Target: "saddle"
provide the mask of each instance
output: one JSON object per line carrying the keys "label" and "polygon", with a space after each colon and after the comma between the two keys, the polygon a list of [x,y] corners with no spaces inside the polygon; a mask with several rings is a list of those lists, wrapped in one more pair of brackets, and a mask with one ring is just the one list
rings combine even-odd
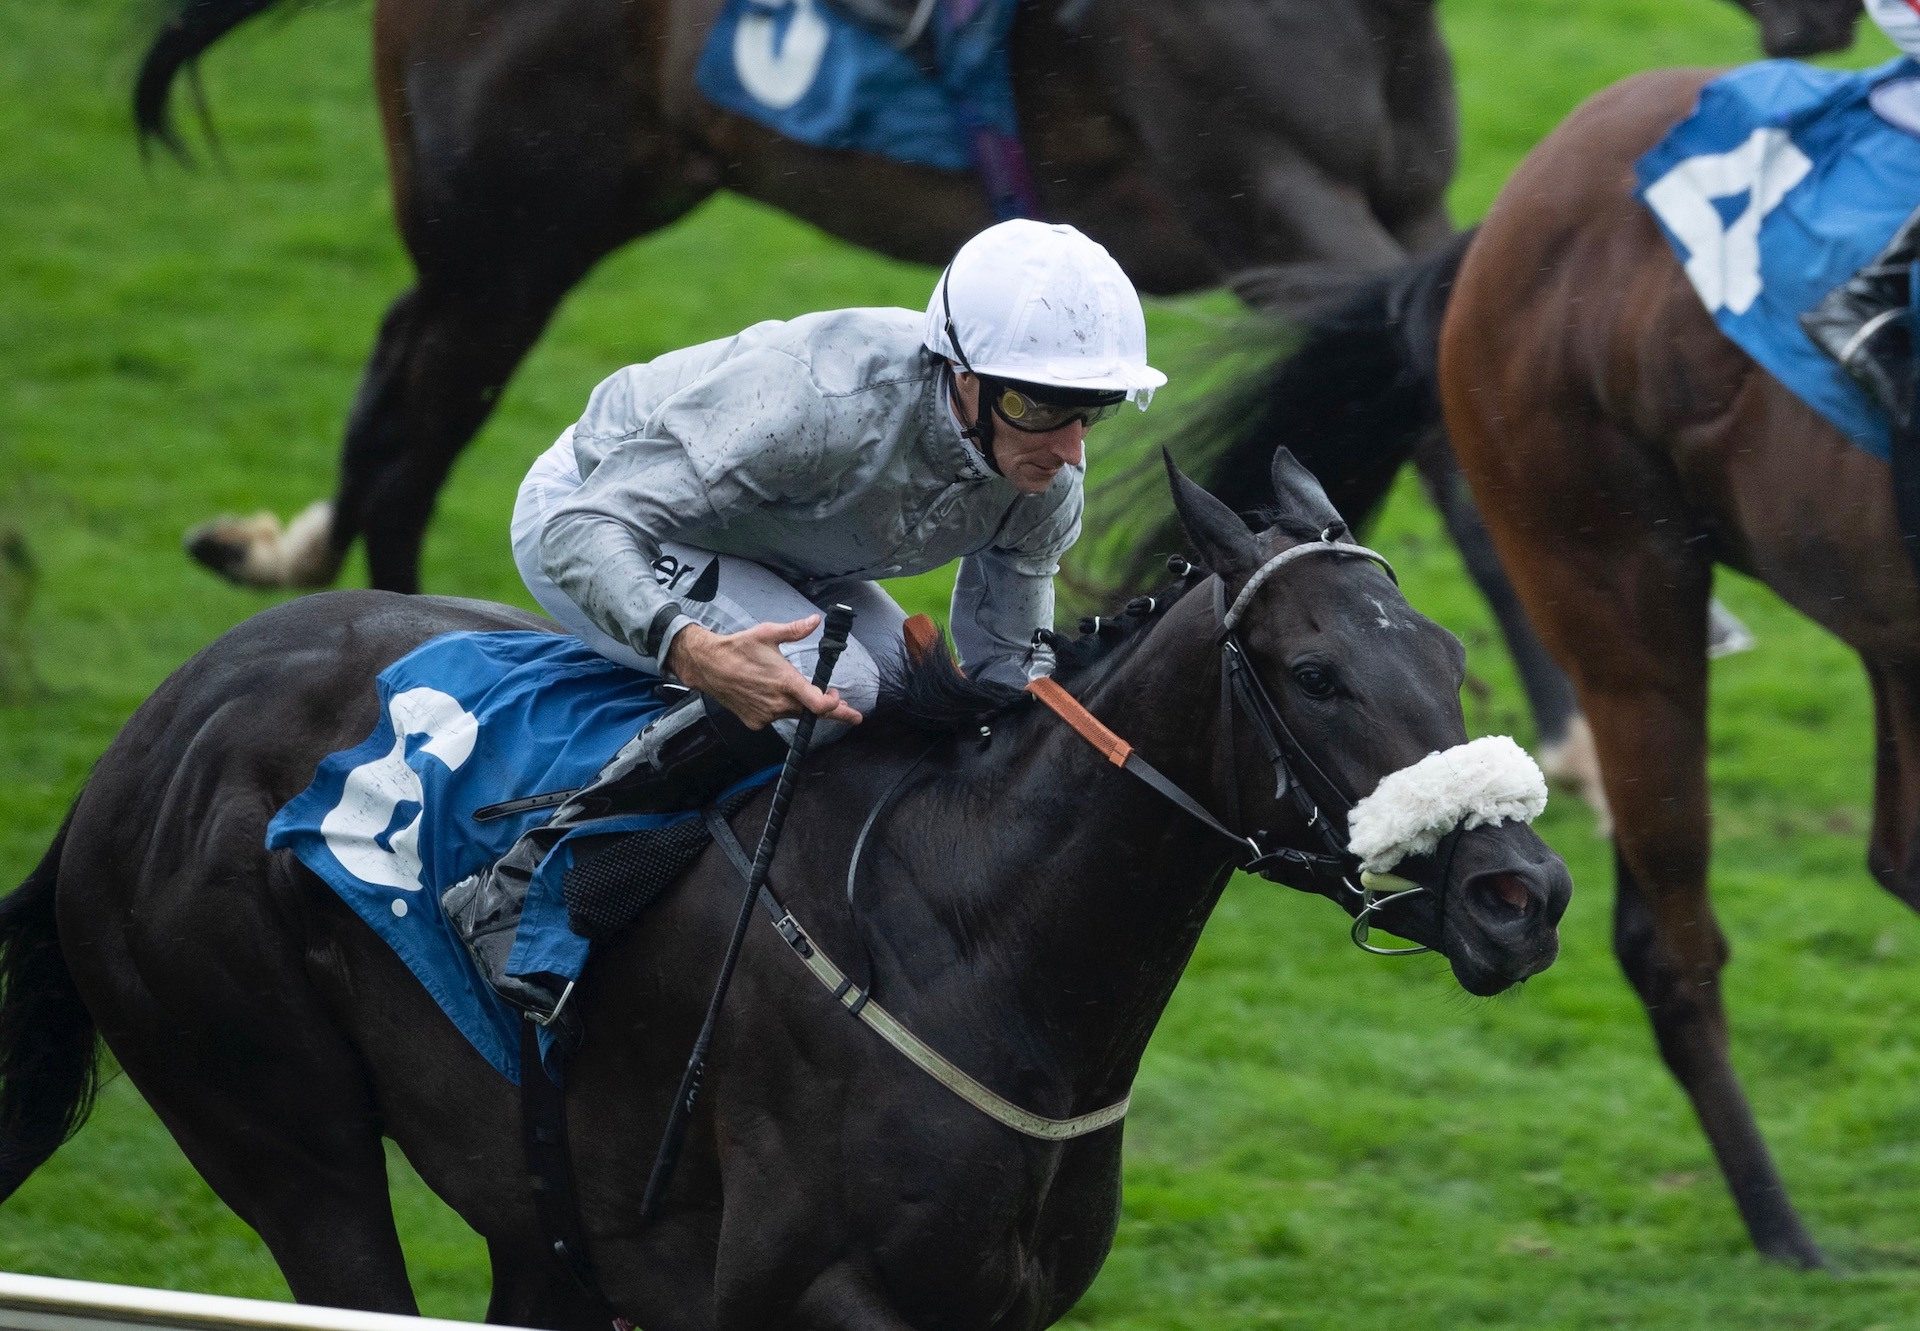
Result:
{"label": "saddle", "polygon": [[[560,880],[569,928],[582,938],[598,942],[632,928],[648,909],[665,897],[712,842],[709,818],[690,818],[681,821],[585,840]],[[915,660],[938,648],[942,639],[932,620],[922,613],[909,618],[902,628],[906,651]],[[758,791],[758,786],[734,791],[714,804],[721,818],[730,818]]]}
{"label": "saddle", "polygon": [[[662,826],[596,838],[581,849],[562,877],[561,889],[569,926],[578,936],[597,942],[628,930],[675,886],[713,839],[705,819],[693,818]],[[736,791],[714,804],[721,817],[731,818],[759,789],[755,787]]]}

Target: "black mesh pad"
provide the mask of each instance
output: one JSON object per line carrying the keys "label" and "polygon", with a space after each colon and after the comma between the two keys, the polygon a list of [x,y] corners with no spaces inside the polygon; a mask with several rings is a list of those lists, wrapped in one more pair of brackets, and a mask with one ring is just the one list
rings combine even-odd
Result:
{"label": "black mesh pad", "polygon": [[[628,929],[679,880],[712,840],[703,819],[694,817],[666,827],[597,839],[576,852],[575,861],[562,878],[563,897],[572,931],[587,939],[605,939]],[[755,788],[736,793],[721,805],[721,811],[730,816],[759,791]]]}

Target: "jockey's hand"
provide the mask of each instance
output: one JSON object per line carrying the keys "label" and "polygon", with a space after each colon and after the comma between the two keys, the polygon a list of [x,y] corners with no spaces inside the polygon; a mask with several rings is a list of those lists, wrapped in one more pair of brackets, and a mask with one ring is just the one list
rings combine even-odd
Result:
{"label": "jockey's hand", "polygon": [[863,715],[842,699],[837,689],[818,690],[780,651],[780,644],[802,641],[817,629],[822,617],[817,613],[793,622],[757,625],[737,633],[720,634],[691,623],[675,635],[665,665],[683,683],[727,707],[749,728],[759,730],[777,719],[811,713],[828,720],[857,725]]}

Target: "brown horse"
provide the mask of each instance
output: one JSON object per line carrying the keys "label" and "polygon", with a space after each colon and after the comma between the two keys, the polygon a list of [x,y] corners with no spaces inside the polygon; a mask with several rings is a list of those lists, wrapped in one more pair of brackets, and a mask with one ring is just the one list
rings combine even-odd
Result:
{"label": "brown horse", "polygon": [[1661,1053],[1694,1104],[1756,1245],[1767,1255],[1810,1265],[1822,1260],[1787,1196],[1731,1067],[1718,977],[1728,952],[1707,900],[1705,607],[1715,560],[1755,577],[1859,652],[1874,693],[1878,736],[1877,789],[1868,863],[1878,882],[1910,905],[1920,906],[1915,834],[1920,809],[1920,591],[1903,553],[1887,465],[1853,445],[1719,333],[1631,186],[1633,161],[1689,111],[1706,74],[1673,70],[1631,80],[1591,100],[1521,166],[1467,252],[1443,328],[1439,369],[1447,424],[1497,546],[1536,625],[1572,676],[1592,728],[1617,826],[1616,953],[1650,1013]]}
{"label": "brown horse", "polygon": [[[1753,576],[1859,652],[1874,694],[1879,748],[1869,867],[1884,888],[1920,908],[1920,591],[1903,551],[1887,465],[1850,443],[1719,332],[1634,189],[1634,162],[1689,111],[1710,72],[1684,69],[1639,75],[1589,100],[1523,162],[1474,236],[1400,273],[1371,281],[1269,383],[1276,388],[1338,382],[1338,360],[1399,361],[1401,421],[1362,421],[1386,447],[1443,420],[1520,601],[1573,682],[1595,739],[1614,822],[1618,878],[1614,937],[1617,956],[1648,1010],[1661,1054],[1692,1101],[1755,1243],[1764,1255],[1809,1266],[1823,1261],[1788,1197],[1731,1065],[1719,977],[1729,952],[1708,902],[1707,607],[1715,562]],[[1298,387],[1267,403],[1300,436],[1341,428]]]}

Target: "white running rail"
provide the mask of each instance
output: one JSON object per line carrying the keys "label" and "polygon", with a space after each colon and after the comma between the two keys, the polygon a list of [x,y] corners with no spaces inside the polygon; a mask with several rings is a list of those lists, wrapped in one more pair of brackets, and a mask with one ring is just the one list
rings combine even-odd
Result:
{"label": "white running rail", "polygon": [[22,1275],[0,1274],[0,1331],[196,1331],[475,1331],[471,1323],[421,1318]]}

